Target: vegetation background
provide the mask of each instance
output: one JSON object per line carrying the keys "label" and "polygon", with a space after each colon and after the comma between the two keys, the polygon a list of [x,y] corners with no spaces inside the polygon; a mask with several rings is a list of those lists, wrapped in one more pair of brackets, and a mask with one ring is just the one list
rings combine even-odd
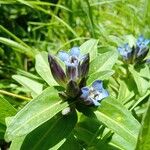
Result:
{"label": "vegetation background", "polygon": [[[137,37],[142,34],[145,37],[150,37],[150,0],[32,0],[0,0],[0,94],[18,109],[21,109],[27,102],[30,98],[30,92],[12,79],[12,75],[16,74],[20,74],[28,76],[32,75],[28,73],[32,73],[38,76],[34,66],[35,64],[35,55],[41,51],[47,51],[55,54],[62,49],[66,50],[76,45],[80,45],[85,41],[91,38],[97,39],[99,40],[98,47],[98,51],[101,53],[105,52],[109,49],[117,49],[118,46],[125,42],[124,38],[128,38],[129,34],[131,36]],[[42,82],[44,82],[38,78],[31,76]]]}

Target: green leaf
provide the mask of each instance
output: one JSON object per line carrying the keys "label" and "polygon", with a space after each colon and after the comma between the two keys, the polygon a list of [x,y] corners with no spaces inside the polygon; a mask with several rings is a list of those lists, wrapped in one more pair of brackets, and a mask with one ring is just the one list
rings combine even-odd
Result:
{"label": "green leaf", "polygon": [[112,137],[111,142],[110,140],[110,145],[112,145],[118,148],[117,150],[119,149],[124,150],[134,150],[135,146],[136,145],[134,145],[129,141],[128,141],[116,134],[115,133]]}
{"label": "green leaf", "polygon": [[95,144],[98,142],[98,138],[97,137],[99,132],[97,132],[100,128],[100,123],[95,119],[82,115],[80,118],[80,119],[76,127],[75,128],[75,135],[77,138],[78,139],[84,142],[87,146],[87,147]]}
{"label": "green leaf", "polygon": [[35,96],[33,97],[35,97],[41,93],[43,88],[43,86],[40,82],[39,84],[38,82],[31,79],[27,77],[19,75],[13,75],[12,78],[14,79],[22,85],[27,88],[33,93],[31,94]]}
{"label": "green leaf", "polygon": [[[130,150],[128,149],[132,150],[134,147],[134,146],[123,138],[116,134],[113,134],[112,140],[110,135],[110,137],[106,134],[110,132],[110,130],[109,129],[104,127],[100,122],[95,119],[90,118],[82,115],[82,117],[80,117],[79,123],[77,125],[75,129],[75,135],[79,140],[84,141],[84,142],[87,146],[89,149],[89,147],[93,147],[93,149],[97,149],[98,150],[102,147],[108,150],[108,149],[112,148],[111,149],[115,150],[115,148],[119,149]],[[106,135],[108,137],[106,139]]]}
{"label": "green leaf", "polygon": [[140,74],[135,70],[134,69],[131,65],[129,68],[129,70],[131,73],[137,86],[138,91],[140,95],[144,95],[149,87],[150,87],[150,85],[149,81],[140,76]]}
{"label": "green leaf", "polygon": [[10,150],[21,150],[21,146],[26,136],[25,134],[25,136],[21,136],[16,138],[12,141],[10,146]]}
{"label": "green leaf", "polygon": [[89,85],[95,80],[99,80],[97,79],[102,80],[104,80],[109,78],[114,72],[113,70],[105,70],[107,71],[103,71],[97,72],[89,76],[87,81],[87,85]]}
{"label": "green leaf", "polygon": [[116,61],[118,57],[118,55],[117,51],[110,51],[103,54],[100,54],[91,62],[90,67],[89,74],[93,74],[93,73],[102,71],[111,70]]}
{"label": "green leaf", "polygon": [[[11,140],[10,150],[20,150],[22,144],[26,136],[26,135],[18,137],[14,139],[13,140],[12,142]],[[13,120],[14,116],[12,117],[8,117],[5,119],[6,123],[6,125],[7,127],[9,123]]]}
{"label": "green leaf", "polygon": [[125,40],[125,43],[129,43],[130,47],[131,47],[135,46],[136,42],[136,38],[131,34],[130,35],[126,35],[124,36]]}
{"label": "green leaf", "polygon": [[4,135],[6,128],[6,126],[4,124],[0,123],[0,139],[4,139]]}
{"label": "green leaf", "polygon": [[77,115],[75,111],[74,111],[69,114],[64,116],[61,115],[63,114],[58,114],[60,115],[56,116],[40,126],[31,132],[31,133],[27,135],[22,145],[20,150],[27,150],[25,149],[32,150],[37,150],[37,149],[42,147],[42,150],[54,149],[54,148],[59,142],[63,141],[65,141],[60,144],[59,143],[59,147],[57,145],[57,149],[63,144],[68,137],[71,132],[73,129],[77,121]]}
{"label": "green leaf", "polygon": [[[8,29],[1,25],[0,26],[0,30],[1,30],[11,37],[17,42],[26,47],[28,47],[31,48],[19,38],[14,34],[8,30]],[[12,1],[11,0],[11,2],[12,2]]]}
{"label": "green leaf", "polygon": [[38,81],[42,82],[43,81],[42,78],[36,75],[29,72],[25,71],[21,69],[17,69],[17,74],[21,75],[36,81],[38,82]]}
{"label": "green leaf", "polygon": [[135,146],[138,135],[139,130],[140,126],[140,125],[138,122],[126,108],[122,105],[115,99],[109,97],[103,101],[102,101],[101,105],[95,113],[97,119],[101,122],[105,124],[105,125],[116,133],[123,138],[128,141]]}
{"label": "green leaf", "polygon": [[118,101],[119,101],[123,103],[126,103],[128,101],[135,95],[134,92],[129,90],[127,85],[124,81],[120,80],[119,83],[120,85],[118,93],[118,99],[117,97]]}
{"label": "green leaf", "polygon": [[145,67],[141,68],[140,69],[139,74],[140,72],[140,76],[146,78],[146,79],[150,79],[150,70],[148,66],[146,64]]}
{"label": "green leaf", "polygon": [[91,39],[87,41],[80,46],[81,54],[85,54],[89,53],[90,55],[90,61],[94,59],[97,55],[97,48],[98,40],[92,39]]}
{"label": "green leaf", "polygon": [[21,53],[23,53],[30,57],[34,57],[34,52],[33,54],[32,49],[30,49],[27,47],[26,47],[23,45],[19,43],[12,40],[6,38],[0,37],[0,43],[6,44],[6,45],[10,46],[10,47],[15,49],[17,51]]}
{"label": "green leaf", "polygon": [[48,53],[44,51],[36,55],[36,62],[35,66],[36,70],[38,73],[43,79],[44,80],[51,86],[58,85],[54,79],[51,73],[50,68],[48,62]]}
{"label": "green leaf", "polygon": [[67,139],[65,142],[58,150],[82,150],[81,145],[80,147],[79,141],[78,143],[76,139],[73,135],[72,133]]}
{"label": "green leaf", "polygon": [[15,115],[16,113],[16,111],[14,107],[6,100],[0,96],[0,123],[5,124],[5,118],[11,116]]}
{"label": "green leaf", "polygon": [[54,88],[50,87],[46,89],[42,92],[42,93],[26,105],[22,110],[17,113],[10,123],[9,122],[7,127],[5,139],[9,141],[18,136],[21,136],[26,134],[32,131],[39,126],[45,122],[50,119],[54,116],[59,112],[68,106],[68,103],[66,102],[62,102],[59,97],[56,90]]}
{"label": "green leaf", "polygon": [[145,98],[149,96],[150,94],[150,90],[148,90],[144,95],[139,97],[134,104],[134,106],[132,103],[132,107],[129,109],[132,110],[138,106],[141,102],[145,100]]}
{"label": "green leaf", "polygon": [[136,145],[136,150],[149,150],[150,148],[150,116],[149,118],[150,112],[150,100],[149,103],[148,108],[145,114],[144,119],[142,123],[142,125],[138,139],[137,146]]}

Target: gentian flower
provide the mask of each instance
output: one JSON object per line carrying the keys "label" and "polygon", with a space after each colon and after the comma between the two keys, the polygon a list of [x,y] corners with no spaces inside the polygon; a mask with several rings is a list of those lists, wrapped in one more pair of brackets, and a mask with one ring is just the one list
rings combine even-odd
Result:
{"label": "gentian flower", "polygon": [[137,47],[139,47],[140,50],[147,48],[147,47],[150,42],[150,40],[146,39],[143,39],[145,38],[141,35],[142,36],[138,36],[140,37],[138,38],[136,43]]}
{"label": "gentian flower", "polygon": [[136,63],[134,64],[141,62],[139,63],[144,62],[146,62],[142,60],[146,57],[146,54],[147,56],[149,50],[148,45],[150,42],[150,40],[146,39],[145,40],[143,36],[139,36],[139,37],[136,42],[136,46],[134,46],[130,47],[128,43],[127,43],[121,47],[118,48],[118,50],[120,54],[123,58],[124,61],[128,63]]}
{"label": "gentian flower", "polygon": [[103,84],[101,80],[98,80],[94,81],[91,87],[85,87],[81,88],[82,93],[80,97],[82,99],[83,99],[85,104],[88,105],[92,105],[99,106],[100,104],[99,102],[103,99],[107,97],[108,97],[109,93],[108,95],[108,91],[103,88]]}
{"label": "gentian flower", "polygon": [[66,51],[61,51],[58,53],[58,57],[65,63],[66,67],[66,74],[69,80],[73,80],[75,81],[81,77],[86,76],[88,74],[89,68],[89,54],[83,55],[85,56],[80,56],[80,49],[77,47],[73,47],[70,51],[69,53],[65,52]]}
{"label": "gentian flower", "polygon": [[141,36],[137,39],[136,46],[136,53],[137,57],[135,57],[139,60],[140,60],[144,59],[147,54],[149,50],[148,47],[149,42],[150,44],[150,40],[146,39],[145,40],[143,36]]}
{"label": "gentian flower", "polygon": [[80,54],[80,50],[78,47],[74,47],[69,51],[71,52],[60,51],[58,54],[58,58],[65,63],[65,66],[66,70],[64,71],[61,66],[56,60],[55,57],[49,54],[48,56],[48,60],[52,74],[55,80],[62,86],[66,88],[66,94],[71,97],[73,98],[77,97],[80,93],[81,90],[79,89],[84,86],[85,86],[86,81],[89,69],[89,54],[86,54],[82,56]]}
{"label": "gentian flower", "polygon": [[132,50],[127,42],[126,44],[125,44],[121,47],[118,48],[119,53],[120,53],[124,60],[127,60],[131,58],[132,57],[131,53],[132,55]]}

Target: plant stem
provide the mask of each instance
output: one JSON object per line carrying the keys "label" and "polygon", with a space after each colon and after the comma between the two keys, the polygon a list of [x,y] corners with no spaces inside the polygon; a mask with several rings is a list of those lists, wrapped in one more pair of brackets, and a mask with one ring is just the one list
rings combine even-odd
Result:
{"label": "plant stem", "polygon": [[8,95],[14,97],[24,100],[29,101],[32,99],[27,97],[22,96],[12,93],[2,90],[0,90],[0,94]]}

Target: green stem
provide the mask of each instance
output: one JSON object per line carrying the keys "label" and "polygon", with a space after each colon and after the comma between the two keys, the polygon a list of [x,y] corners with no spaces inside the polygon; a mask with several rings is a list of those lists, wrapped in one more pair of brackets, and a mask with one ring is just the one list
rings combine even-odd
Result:
{"label": "green stem", "polygon": [[32,99],[27,97],[22,96],[12,93],[2,90],[0,90],[0,94],[11,96],[17,98],[24,100],[29,101]]}

